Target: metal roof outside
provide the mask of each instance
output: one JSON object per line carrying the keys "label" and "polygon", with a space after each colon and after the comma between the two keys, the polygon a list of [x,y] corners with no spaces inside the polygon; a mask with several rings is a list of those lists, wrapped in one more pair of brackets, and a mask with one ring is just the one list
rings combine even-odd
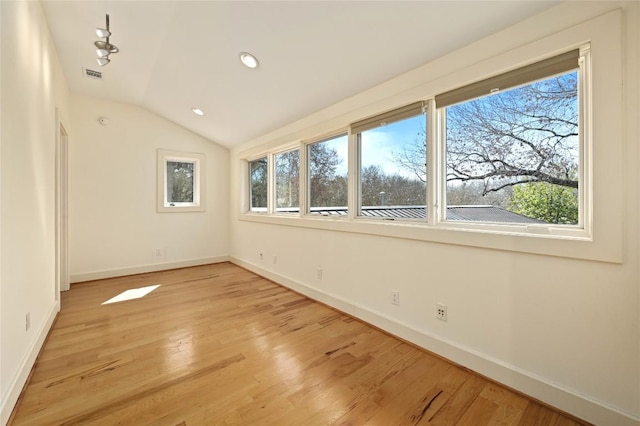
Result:
{"label": "metal roof outside", "polygon": [[[488,222],[501,223],[518,223],[545,224],[546,222],[509,211],[501,207],[488,205],[465,205],[461,206],[447,206],[447,220],[454,221]],[[426,210],[425,206],[363,206],[361,209],[361,217],[401,219],[413,219],[422,220],[426,219]],[[311,214],[315,215],[330,216],[347,216],[347,207],[315,207],[311,209]]]}

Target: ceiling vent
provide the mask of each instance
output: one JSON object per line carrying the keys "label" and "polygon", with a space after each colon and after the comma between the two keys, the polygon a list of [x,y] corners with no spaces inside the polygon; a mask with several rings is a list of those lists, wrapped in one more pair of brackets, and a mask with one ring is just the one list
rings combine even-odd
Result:
{"label": "ceiling vent", "polygon": [[90,78],[95,79],[101,80],[103,79],[103,75],[102,72],[84,68],[84,70],[85,76]]}

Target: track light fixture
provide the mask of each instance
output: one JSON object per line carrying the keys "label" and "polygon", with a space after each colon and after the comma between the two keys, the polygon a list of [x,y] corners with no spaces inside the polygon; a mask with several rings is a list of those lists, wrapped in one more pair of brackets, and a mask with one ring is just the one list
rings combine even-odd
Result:
{"label": "track light fixture", "polygon": [[111,34],[111,32],[107,29],[97,28],[96,31],[97,36],[100,38],[105,38],[110,36]]}
{"label": "track light fixture", "polygon": [[109,43],[109,38],[111,34],[109,27],[109,16],[110,15],[106,14],[106,29],[102,28],[96,28],[96,35],[101,38],[105,38],[107,40],[99,40],[94,42],[95,48],[96,46],[97,61],[100,66],[104,66],[110,63],[109,55],[114,53],[118,53],[119,51],[118,47],[114,45]]}

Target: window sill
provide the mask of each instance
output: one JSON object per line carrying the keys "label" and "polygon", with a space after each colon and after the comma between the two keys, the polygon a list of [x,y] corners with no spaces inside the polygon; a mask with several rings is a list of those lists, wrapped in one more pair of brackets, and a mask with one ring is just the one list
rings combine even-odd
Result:
{"label": "window sill", "polygon": [[238,220],[243,221],[284,226],[289,226],[331,231],[364,234],[428,242],[481,248],[513,252],[614,263],[622,263],[622,254],[620,249],[613,248],[607,239],[598,240],[590,237],[586,231],[561,227],[528,227],[524,225],[495,225],[445,222],[437,225],[431,225],[421,222],[406,220],[391,220],[362,218],[350,219],[344,216],[329,217],[268,215],[263,213],[239,213]]}
{"label": "window sill", "polygon": [[175,206],[158,206],[157,211],[160,213],[171,213],[192,212],[204,212],[206,208],[202,205],[177,205]]}

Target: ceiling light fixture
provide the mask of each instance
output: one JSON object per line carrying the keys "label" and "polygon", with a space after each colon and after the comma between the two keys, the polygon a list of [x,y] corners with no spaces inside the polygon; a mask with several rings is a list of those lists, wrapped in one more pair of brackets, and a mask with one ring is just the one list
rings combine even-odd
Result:
{"label": "ceiling light fixture", "polygon": [[254,69],[258,67],[259,63],[256,57],[249,53],[245,52],[241,52],[239,56],[241,61],[246,67]]}
{"label": "ceiling light fixture", "polygon": [[106,38],[106,40],[95,41],[94,44],[97,49],[96,51],[97,57],[98,55],[97,61],[100,66],[104,66],[110,63],[109,55],[114,53],[118,53],[119,51],[118,47],[110,43],[109,38],[111,34],[109,27],[109,16],[110,15],[106,14],[106,29],[100,28],[96,28],[96,35],[101,38]]}
{"label": "ceiling light fixture", "polygon": [[98,57],[101,58],[107,57],[109,55],[109,51],[105,49],[97,49],[96,52]]}
{"label": "ceiling light fixture", "polygon": [[199,116],[203,116],[204,115],[204,111],[198,108],[194,107],[193,106],[192,110],[195,114]]}
{"label": "ceiling light fixture", "polygon": [[108,29],[98,28],[96,30],[96,35],[100,38],[105,38],[110,36],[111,34],[111,33]]}

